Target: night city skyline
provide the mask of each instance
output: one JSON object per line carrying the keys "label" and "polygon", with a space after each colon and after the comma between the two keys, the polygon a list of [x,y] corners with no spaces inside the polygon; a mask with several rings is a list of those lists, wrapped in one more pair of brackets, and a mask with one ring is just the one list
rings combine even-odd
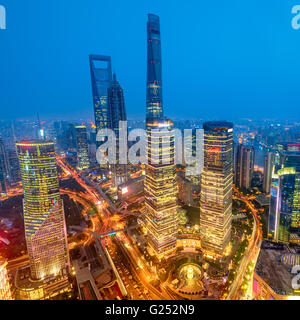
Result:
{"label": "night city skyline", "polygon": [[[267,0],[263,4],[257,0],[247,4],[237,0],[217,1],[212,5],[204,1],[115,1],[89,0],[85,3],[70,0],[45,2],[30,0],[20,4],[13,0],[0,0],[0,104],[1,108],[0,131],[0,304],[21,301],[76,301],[77,306],[84,301],[96,301],[96,316],[106,319],[123,316],[127,319],[145,316],[169,315],[199,319],[205,306],[216,317],[215,309],[225,312],[219,301],[276,301],[300,300],[300,127],[299,98],[300,6],[291,1]],[[235,305],[229,310],[242,317],[247,309],[239,313]],[[81,307],[83,312],[93,314],[89,308]]]}
{"label": "night city skyline", "polygon": [[97,53],[111,56],[113,67],[124,90],[126,99],[128,118],[144,119],[146,70],[145,65],[146,47],[144,42],[145,32],[142,24],[148,12],[161,15],[163,36],[162,52],[164,87],[164,103],[168,110],[167,115],[175,119],[187,119],[236,120],[242,118],[294,119],[299,121],[297,86],[300,67],[298,56],[299,48],[299,31],[292,28],[291,21],[293,17],[291,10],[294,1],[252,1],[246,4],[218,1],[212,4],[190,1],[184,3],[177,1],[153,1],[148,3],[141,1],[118,2],[87,1],[83,8],[75,1],[51,1],[45,10],[41,2],[32,0],[22,3],[2,0],[7,12],[7,30],[1,30],[1,46],[6,49],[0,51],[0,85],[2,92],[3,119],[25,118],[34,119],[38,111],[42,119],[62,119],[93,118],[87,55]]}

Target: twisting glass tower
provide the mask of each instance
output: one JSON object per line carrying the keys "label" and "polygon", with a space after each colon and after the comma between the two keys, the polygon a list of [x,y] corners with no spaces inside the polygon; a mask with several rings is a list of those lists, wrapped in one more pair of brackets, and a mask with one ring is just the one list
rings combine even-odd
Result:
{"label": "twisting glass tower", "polygon": [[158,15],[148,14],[147,33],[148,37],[147,42],[148,51],[147,62],[147,100],[146,121],[148,156],[148,160],[146,166],[145,191],[146,225],[150,246],[159,259],[176,248],[177,224],[177,198],[176,169],[174,161],[174,132],[173,123],[169,120],[163,117],[162,94],[161,55],[160,25]]}
{"label": "twisting glass tower", "polygon": [[204,134],[204,166],[201,179],[200,221],[200,229],[203,249],[208,256],[220,258],[225,254],[225,249],[229,243],[231,232],[232,204],[233,162],[233,127],[232,123],[217,121],[215,122],[207,122],[203,124]]}
{"label": "twisting glass tower", "polygon": [[16,143],[19,160],[22,181],[24,193],[23,208],[24,215],[25,235],[30,263],[31,275],[32,279],[42,279],[51,276],[60,274],[63,270],[69,267],[69,258],[67,246],[67,239],[63,203],[60,196],[55,154],[54,146],[54,142],[36,141],[26,142],[24,141]]}

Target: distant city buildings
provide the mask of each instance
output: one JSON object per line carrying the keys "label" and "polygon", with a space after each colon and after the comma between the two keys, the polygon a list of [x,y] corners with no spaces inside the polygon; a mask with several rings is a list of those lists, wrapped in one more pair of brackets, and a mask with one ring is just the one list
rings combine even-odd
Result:
{"label": "distant city buildings", "polygon": [[57,145],[59,149],[65,151],[65,152],[74,151],[76,150],[76,134],[75,125],[72,123],[65,121],[55,121],[53,125],[54,130],[54,134],[56,137]]}
{"label": "distant city buildings", "polygon": [[62,200],[60,196],[54,146],[54,142],[36,141],[21,141],[16,144],[19,160],[24,193],[23,208],[24,215],[25,235],[30,263],[31,274],[31,278],[38,280],[61,274],[69,268],[69,260],[64,212]]}
{"label": "distant city buildings", "polygon": [[246,190],[251,188],[251,183],[253,175],[254,167],[254,148],[249,146],[246,146],[242,144],[239,144],[236,149],[235,173],[235,184],[238,188]]}
{"label": "distant city buildings", "polygon": [[6,268],[8,262],[0,258],[0,301],[3,300],[12,300],[12,298],[9,280]]}
{"label": "distant city buildings", "polygon": [[77,169],[81,171],[82,170],[88,169],[90,165],[89,163],[88,148],[88,140],[86,126],[76,126],[75,128],[76,132],[76,136],[77,156]]}
{"label": "distant city buildings", "polygon": [[176,238],[178,230],[177,203],[176,166],[174,160],[174,142],[175,136],[172,122],[163,117],[162,94],[161,61],[161,51],[160,26],[159,17],[149,13],[147,25],[147,84],[146,121],[148,164],[146,164],[145,193],[146,226],[149,240],[149,244],[155,254],[159,259],[176,248]]}
{"label": "distant city buildings", "polygon": [[204,134],[204,167],[201,179],[200,219],[200,230],[202,242],[202,247],[208,256],[217,257],[221,257],[225,254],[225,250],[229,243],[231,235],[232,203],[233,145],[233,127],[232,123],[224,122],[207,122],[203,124]]}
{"label": "distant city buildings", "polygon": [[[224,121],[178,120],[176,124],[164,115],[163,105],[160,19],[157,15],[149,14],[147,24],[146,120],[130,120],[125,130],[146,128],[146,163],[122,163],[123,155],[136,141],[124,141],[120,121],[127,121],[124,92],[112,69],[111,56],[89,55],[95,122],[77,120],[73,121],[15,121],[0,129],[5,138],[0,140],[0,190],[2,215],[0,221],[0,242],[7,257],[12,259],[9,264],[0,257],[0,300],[18,299],[23,300],[61,299],[101,300],[124,299],[179,299],[264,299],[269,300],[294,298],[300,291],[293,287],[294,267],[300,264],[299,246],[300,242],[300,123],[284,121],[242,119],[233,131],[233,123]],[[102,129],[114,130],[116,146],[116,162],[98,166],[95,149],[101,145],[96,134]],[[184,149],[178,148],[176,136],[190,128],[191,134],[184,141]],[[60,191],[64,194],[69,230],[68,240],[63,202]],[[21,186],[20,175],[23,189],[23,216],[20,221],[20,202]],[[20,231],[23,227],[23,217],[28,258],[24,249],[24,240]],[[234,188],[234,202],[232,202],[233,182],[240,191]],[[14,279],[12,291],[9,280],[13,274]],[[183,162],[177,163],[178,152],[182,157]],[[70,266],[69,247],[72,254],[72,266]],[[56,159],[60,166],[59,182]],[[15,187],[5,193],[13,183]],[[269,205],[269,215],[267,219],[266,210]],[[22,137],[21,141],[16,143],[17,138]]]}

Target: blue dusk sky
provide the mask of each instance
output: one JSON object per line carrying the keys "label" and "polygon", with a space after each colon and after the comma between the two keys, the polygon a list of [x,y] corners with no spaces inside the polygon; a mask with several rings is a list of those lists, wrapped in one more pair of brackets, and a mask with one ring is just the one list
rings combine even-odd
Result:
{"label": "blue dusk sky", "polygon": [[222,119],[255,118],[300,119],[300,31],[292,28],[292,7],[300,1],[278,0],[217,0],[213,1],[191,0],[154,0],[150,1],[138,0],[87,0],[83,1],[75,0],[0,0],[0,5],[6,6],[7,30],[0,30],[0,106],[2,119],[35,118],[38,111],[41,118],[76,119],[87,117],[93,118],[93,110],[88,55],[92,53],[112,56],[112,67],[124,90],[128,118],[137,117],[141,119],[145,117],[146,71],[146,29],[147,13],[159,14],[161,22],[164,110],[166,115],[178,119]]}

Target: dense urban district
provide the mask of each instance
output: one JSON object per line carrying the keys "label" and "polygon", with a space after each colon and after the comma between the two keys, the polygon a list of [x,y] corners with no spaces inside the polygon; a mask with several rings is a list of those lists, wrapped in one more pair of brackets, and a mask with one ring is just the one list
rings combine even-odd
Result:
{"label": "dense urban district", "polygon": [[[158,16],[149,13],[147,24],[147,47],[146,120],[127,119],[123,89],[112,71],[111,57],[95,54],[89,56],[94,119],[81,119],[77,121],[40,120],[38,115],[34,121],[28,120],[0,121],[0,300],[249,300],[287,300],[300,299],[299,269],[300,261],[300,122],[269,119],[241,119],[234,122],[216,121],[217,115],[213,114],[211,119],[185,120],[172,121],[163,114],[160,21]],[[146,132],[146,158],[134,163],[120,161],[122,133],[119,126],[120,121],[127,121],[127,134],[141,128]],[[117,143],[115,163],[99,163],[98,152],[106,142],[97,138],[102,129],[112,129]],[[178,132],[190,131],[190,143],[183,149],[178,148]],[[130,153],[139,139],[125,141],[125,155]],[[182,163],[175,162],[179,152],[182,156]],[[168,137],[169,144],[162,143],[162,137]],[[195,161],[187,161],[187,152]]]}

